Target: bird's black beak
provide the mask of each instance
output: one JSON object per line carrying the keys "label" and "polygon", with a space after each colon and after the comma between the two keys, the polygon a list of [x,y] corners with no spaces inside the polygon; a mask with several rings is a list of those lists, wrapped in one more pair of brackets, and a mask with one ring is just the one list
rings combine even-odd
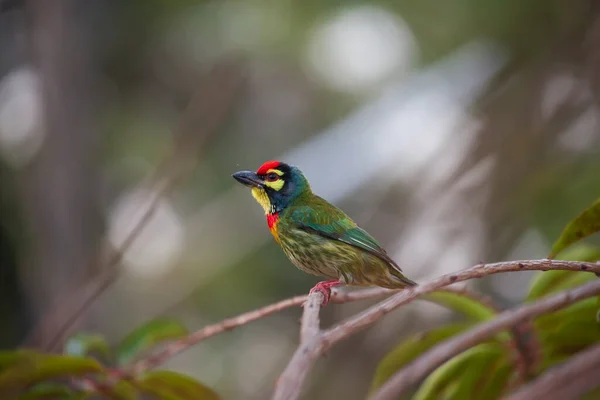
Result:
{"label": "bird's black beak", "polygon": [[253,187],[264,188],[263,180],[254,172],[250,171],[240,171],[233,174],[232,173],[232,177],[244,185],[249,187]]}

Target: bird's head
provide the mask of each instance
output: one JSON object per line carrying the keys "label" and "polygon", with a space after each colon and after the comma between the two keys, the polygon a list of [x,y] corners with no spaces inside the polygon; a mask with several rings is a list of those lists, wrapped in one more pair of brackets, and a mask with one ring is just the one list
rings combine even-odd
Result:
{"label": "bird's head", "polygon": [[263,208],[267,214],[277,213],[286,208],[289,204],[302,195],[311,193],[310,185],[304,175],[298,168],[279,161],[267,161],[256,172],[248,171],[240,171],[233,174],[233,178],[252,189],[252,195]]}

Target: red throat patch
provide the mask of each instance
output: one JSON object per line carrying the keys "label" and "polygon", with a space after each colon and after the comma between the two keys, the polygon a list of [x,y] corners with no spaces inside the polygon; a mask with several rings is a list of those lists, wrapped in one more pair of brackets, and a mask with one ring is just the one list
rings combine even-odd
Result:
{"label": "red throat patch", "polygon": [[273,213],[275,214],[267,214],[266,219],[267,219],[267,223],[271,233],[276,241],[276,242],[280,243],[279,235],[278,233],[277,224],[279,216],[277,213]]}
{"label": "red throat patch", "polygon": [[281,163],[280,161],[273,160],[265,162],[262,166],[260,166],[256,173],[259,175],[263,175],[266,174],[269,169],[274,169],[278,167]]}
{"label": "red throat patch", "polygon": [[267,214],[266,218],[267,220],[268,227],[272,230],[274,226],[275,226],[277,222],[279,217],[278,213],[273,213],[275,214]]}

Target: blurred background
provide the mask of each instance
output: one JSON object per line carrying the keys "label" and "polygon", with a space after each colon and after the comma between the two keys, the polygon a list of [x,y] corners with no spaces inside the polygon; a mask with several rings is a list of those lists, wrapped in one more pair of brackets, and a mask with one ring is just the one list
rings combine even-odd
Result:
{"label": "blurred background", "polygon": [[[0,327],[0,348],[22,345],[43,316],[75,290],[100,278],[106,246],[119,248],[153,202],[153,213],[118,265],[118,280],[92,305],[79,328],[104,334],[114,343],[140,323],[162,314],[179,319],[191,329],[309,290],[318,280],[295,269],[270,237],[261,208],[229,175],[239,169],[255,169],[268,159],[282,159],[303,169],[316,192],[339,206],[382,243],[411,279],[421,281],[484,261],[544,257],[565,224],[599,196],[600,2],[595,0],[570,2],[543,0],[349,1],[238,0],[205,1],[111,0],[0,1]],[[190,374],[230,399],[265,399],[297,345],[300,309],[292,309],[206,341],[172,360],[166,367]],[[393,313],[368,331],[333,349],[312,373],[305,399],[364,398],[377,361],[406,335],[447,322],[453,316],[440,307],[418,301]],[[496,276],[468,284],[506,306],[520,302],[533,274],[524,272]],[[153,185],[139,185],[166,168],[170,165],[188,165],[166,197]],[[321,313],[324,327],[358,312],[371,302],[329,306]],[[194,95],[200,99],[198,117],[181,129],[185,106]]]}

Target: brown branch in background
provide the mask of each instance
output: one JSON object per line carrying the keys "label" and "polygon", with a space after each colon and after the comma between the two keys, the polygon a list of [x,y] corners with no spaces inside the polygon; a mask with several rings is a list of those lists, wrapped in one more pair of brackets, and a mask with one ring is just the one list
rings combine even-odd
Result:
{"label": "brown branch in background", "polygon": [[[510,328],[511,340],[506,344],[514,355],[515,360],[514,364],[517,371],[516,377],[511,383],[512,387],[517,387],[523,382],[527,380],[531,372],[535,370],[541,354],[541,349],[538,342],[537,333],[529,321],[525,321]],[[505,311],[500,307],[488,296],[474,292],[466,288],[447,287],[435,292],[451,292],[478,302],[494,310],[498,313]],[[422,298],[424,301],[428,298]]]}
{"label": "brown branch in background", "polygon": [[117,265],[121,262],[123,255],[132,244],[150,220],[162,198],[170,192],[177,181],[185,175],[198,159],[204,145],[211,135],[215,134],[231,107],[236,93],[242,82],[242,76],[239,60],[229,61],[217,65],[205,78],[191,99],[185,111],[180,124],[175,133],[177,143],[172,153],[156,170],[148,180],[150,188],[154,189],[154,196],[140,219],[118,249],[114,249],[107,243],[104,252],[100,259],[100,275],[84,284],[77,292],[71,293],[62,301],[41,321],[28,342],[54,352],[89,308],[118,277]]}
{"label": "brown branch in background", "polygon": [[[423,379],[431,372],[442,364],[458,354],[478,344],[499,332],[509,328],[519,323],[536,317],[542,314],[552,312],[581,300],[600,294],[600,281],[595,280],[578,288],[541,299],[535,303],[521,306],[504,312],[491,321],[480,324],[464,333],[445,341],[429,350],[395,374],[370,398],[374,400],[390,400],[398,398],[413,386]],[[544,398],[543,397],[525,397],[528,398]]]}
{"label": "brown branch in background", "polygon": [[514,388],[518,387],[533,377],[538,369],[543,357],[543,348],[539,338],[539,334],[531,320],[527,320],[510,328],[514,339],[507,344],[513,351],[515,355],[514,365],[518,372],[509,383],[509,388]]}
{"label": "brown branch in background", "polygon": [[[28,61],[32,63],[40,82],[38,97],[43,108],[37,129],[43,136],[43,143],[29,164],[17,174],[17,183],[23,227],[27,233],[26,248],[20,254],[21,261],[20,276],[34,321],[44,318],[53,302],[76,287],[97,269],[90,262],[96,255],[97,244],[102,232],[102,215],[97,195],[99,171],[97,157],[99,134],[93,121],[95,72],[92,66],[90,49],[85,42],[88,30],[74,14],[73,3],[67,0],[52,1],[22,0],[24,23],[24,36]],[[56,311],[62,317],[66,312]]]}
{"label": "brown branch in background", "polygon": [[[539,270],[543,271],[552,270],[568,270],[575,271],[600,272],[600,264],[596,263],[565,261],[542,259],[536,260],[509,261],[490,264],[480,264],[456,273],[447,274],[423,284],[403,290],[395,295],[342,322],[330,329],[323,332],[309,348],[304,347],[301,351],[311,353],[305,354],[303,359],[294,356],[284,371],[293,371],[297,374],[294,380],[288,379],[279,379],[275,394],[284,393],[291,394],[285,399],[294,400],[299,396],[303,381],[312,365],[307,363],[299,363],[306,359],[316,361],[323,353],[339,342],[359,332],[378,321],[385,315],[397,308],[414,300],[419,296],[438,290],[457,282],[480,278],[493,274],[514,271]],[[293,387],[279,387],[283,385],[293,385]]]}
{"label": "brown branch in background", "polygon": [[600,344],[597,344],[577,354],[567,361],[547,372],[510,396],[505,397],[506,400],[523,400],[548,398],[565,399],[574,399],[579,398],[593,389],[600,386]]}

